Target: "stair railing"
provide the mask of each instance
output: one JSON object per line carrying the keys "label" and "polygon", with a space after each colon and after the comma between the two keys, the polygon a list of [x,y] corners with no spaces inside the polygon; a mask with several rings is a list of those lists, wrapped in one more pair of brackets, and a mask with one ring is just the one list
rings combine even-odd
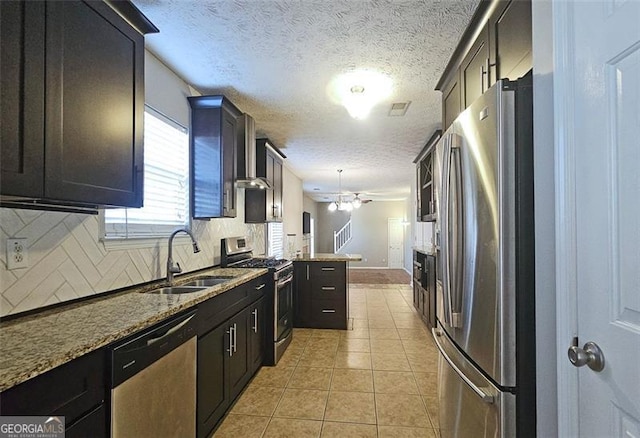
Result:
{"label": "stair railing", "polygon": [[339,252],[352,238],[352,234],[351,219],[338,231],[334,231],[334,254]]}

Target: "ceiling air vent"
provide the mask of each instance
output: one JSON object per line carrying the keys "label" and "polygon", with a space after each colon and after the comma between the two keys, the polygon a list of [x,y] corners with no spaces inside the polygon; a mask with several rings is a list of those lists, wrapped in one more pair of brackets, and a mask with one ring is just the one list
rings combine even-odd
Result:
{"label": "ceiling air vent", "polygon": [[388,115],[392,117],[399,116],[404,116],[406,113],[411,103],[412,102],[408,101],[406,102],[402,102],[394,103],[392,104],[390,109]]}

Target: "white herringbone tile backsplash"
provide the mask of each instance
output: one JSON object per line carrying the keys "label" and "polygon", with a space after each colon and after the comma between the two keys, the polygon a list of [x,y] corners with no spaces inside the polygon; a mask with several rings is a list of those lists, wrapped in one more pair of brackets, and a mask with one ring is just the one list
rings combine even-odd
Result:
{"label": "white herringbone tile backsplash", "polygon": [[[161,278],[166,275],[167,239],[161,239],[153,247],[114,249],[112,244],[107,250],[99,235],[99,217],[89,215],[0,208],[0,285],[1,289],[0,316],[12,314]],[[201,253],[193,254],[188,238],[180,244],[177,239],[174,245],[174,260],[179,262],[185,273],[220,263],[220,238],[237,235],[247,235],[252,239],[256,255],[265,252],[265,226],[244,224],[244,193],[239,189],[238,214],[236,218],[215,219],[208,221],[193,221],[193,230],[201,249]],[[29,267],[25,269],[7,270],[6,238],[23,237],[28,239]]]}

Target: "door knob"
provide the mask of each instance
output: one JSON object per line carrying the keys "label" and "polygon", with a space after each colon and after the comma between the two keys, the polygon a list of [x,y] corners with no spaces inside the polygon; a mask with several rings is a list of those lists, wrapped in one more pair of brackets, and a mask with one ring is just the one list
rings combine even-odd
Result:
{"label": "door knob", "polygon": [[603,370],[605,365],[605,359],[602,351],[596,343],[592,342],[587,342],[582,349],[574,345],[568,349],[568,356],[571,363],[576,367],[581,367],[586,365],[594,371],[599,372]]}

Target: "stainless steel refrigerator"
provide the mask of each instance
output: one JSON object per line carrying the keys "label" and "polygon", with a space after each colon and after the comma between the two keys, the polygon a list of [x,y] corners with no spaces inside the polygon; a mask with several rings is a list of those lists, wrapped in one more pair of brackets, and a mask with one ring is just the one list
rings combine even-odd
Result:
{"label": "stainless steel refrigerator", "polygon": [[531,73],[518,81],[499,81],[460,115],[447,130],[436,147],[435,169],[437,217],[436,227],[438,263],[436,295],[437,327],[433,329],[434,339],[440,351],[438,389],[440,433],[443,438],[535,436],[535,385],[533,239],[533,185]]}

